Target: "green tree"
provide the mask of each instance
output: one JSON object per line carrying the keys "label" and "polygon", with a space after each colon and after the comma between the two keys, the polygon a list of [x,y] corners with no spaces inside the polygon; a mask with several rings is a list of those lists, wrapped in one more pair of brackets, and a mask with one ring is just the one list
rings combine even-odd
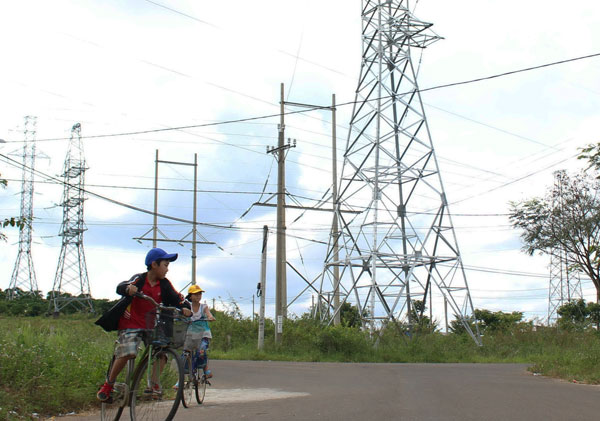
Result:
{"label": "green tree", "polygon": [[600,178],[600,142],[595,144],[591,144],[586,147],[580,149],[581,152],[577,158],[580,159],[584,159],[588,161],[588,165],[587,170],[591,169],[593,168],[596,172],[596,178]]}
{"label": "green tree", "polygon": [[557,321],[557,325],[561,328],[568,330],[583,330],[588,328],[594,323],[597,327],[600,320],[600,304],[592,302],[586,302],[582,299],[567,302],[557,309],[558,320]]}
{"label": "green tree", "polygon": [[[522,312],[516,312],[507,313],[500,311],[494,312],[484,309],[475,309],[472,317],[468,322],[470,325],[472,330],[475,331],[475,322],[483,333],[508,332],[518,328],[522,328],[530,324],[522,321],[523,316]],[[466,333],[464,326],[458,318],[456,318],[450,322],[449,328],[451,332],[458,334]]]}
{"label": "green tree", "polygon": [[558,318],[557,323],[560,328],[570,330],[575,329],[580,330],[584,329],[589,322],[588,315],[589,317],[589,311],[584,300],[582,299],[570,301],[564,304],[557,309]]}
{"label": "green tree", "polygon": [[[2,220],[0,220],[0,224],[2,228],[10,227],[17,227],[21,230],[27,222],[26,219],[18,217],[6,217]],[[2,178],[0,173],[0,185],[4,189],[7,185],[7,180]],[[0,229],[0,241],[6,241],[6,236]]]}
{"label": "green tree", "polygon": [[510,221],[514,227],[522,230],[523,250],[531,255],[536,252],[548,254],[555,248],[564,250],[567,267],[569,271],[582,271],[592,280],[597,292],[596,302],[600,302],[600,180],[592,178],[583,173],[572,176],[563,171],[560,174],[560,183],[556,183],[544,197],[537,197],[519,202],[511,202]]}
{"label": "green tree", "polygon": [[[340,320],[342,325],[348,327],[360,327],[362,323],[362,320],[359,308],[358,307],[347,302],[344,302],[340,309]],[[366,318],[366,310],[362,316]]]}
{"label": "green tree", "polygon": [[411,319],[413,322],[413,329],[415,333],[430,333],[434,332],[437,328],[438,323],[436,321],[432,321],[429,317],[424,314],[427,309],[425,303],[421,300],[413,300],[411,307]]}
{"label": "green tree", "polygon": [[494,312],[483,309],[475,309],[474,312],[476,320],[478,321],[483,332],[506,332],[512,330],[520,325],[524,313],[515,311],[516,312],[507,313],[500,311]]}

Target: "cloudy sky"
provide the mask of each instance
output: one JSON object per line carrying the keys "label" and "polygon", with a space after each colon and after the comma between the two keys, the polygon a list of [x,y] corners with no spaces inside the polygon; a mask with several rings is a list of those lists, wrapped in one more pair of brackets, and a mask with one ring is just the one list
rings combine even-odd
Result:
{"label": "cloudy sky", "polygon": [[[263,224],[270,226],[266,315],[274,316],[275,209],[250,206],[276,191],[276,163],[266,148],[277,143],[277,118],[261,118],[242,123],[208,124],[278,114],[280,83],[284,83],[287,101],[328,105],[334,92],[339,104],[354,100],[361,57],[360,1],[340,0],[195,2],[187,0],[24,1],[0,3],[0,139],[0,153],[19,160],[24,115],[37,116],[37,170],[53,177],[61,173],[72,125],[81,122],[87,165],[87,190],[148,211],[153,209],[154,161],[157,148],[161,160],[189,162],[198,155],[198,221],[217,225],[199,228],[202,235],[217,245],[198,245],[197,282],[207,291],[205,298],[222,308],[234,300],[249,317],[259,275]],[[426,91],[422,96],[475,307],[506,311],[524,311],[527,318],[545,318],[548,305],[548,258],[523,255],[518,233],[512,229],[506,216],[509,201],[544,194],[556,169],[577,170],[582,164],[574,158],[579,148],[598,140],[597,123],[600,119],[600,58],[596,57],[478,82]],[[598,6],[591,0],[579,0],[566,5],[559,1],[425,0],[410,3],[419,19],[434,23],[433,29],[442,39],[415,56],[420,88],[428,88],[598,53],[600,29],[594,20]],[[115,298],[115,284],[144,269],[143,258],[152,242],[132,240],[150,230],[153,217],[90,195],[85,205],[85,248],[92,296]],[[331,182],[331,116],[326,110],[286,116],[286,136],[298,140],[287,156],[287,190],[306,206],[321,198]],[[51,290],[60,253],[61,186],[37,176],[35,185],[33,258],[40,290]],[[288,258],[307,278],[314,278],[322,269],[325,247],[317,241],[327,241],[330,216],[305,214],[288,211]],[[159,212],[183,219],[192,219],[193,172],[191,167],[160,164]],[[21,170],[0,159],[0,172],[10,183],[0,197],[0,217],[19,214]],[[179,289],[191,281],[191,247],[166,242],[162,248],[181,254],[168,276]],[[8,230],[8,242],[0,245],[0,289],[8,288],[17,253],[17,232]],[[351,106],[338,107],[338,158],[343,156]],[[180,239],[190,232],[191,226],[161,218],[160,229],[170,239]],[[304,281],[288,272],[289,297],[303,290]],[[305,293],[290,310],[297,314],[304,312],[312,299]],[[593,299],[593,285],[583,280],[584,297]],[[182,126],[199,126],[176,130],[162,130]]]}

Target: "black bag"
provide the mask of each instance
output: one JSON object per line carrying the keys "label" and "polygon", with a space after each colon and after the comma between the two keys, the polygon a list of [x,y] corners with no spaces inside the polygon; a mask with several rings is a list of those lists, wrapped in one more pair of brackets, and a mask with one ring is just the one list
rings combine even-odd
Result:
{"label": "black bag", "polygon": [[118,301],[115,305],[101,316],[94,324],[101,326],[105,331],[109,332],[118,330],[118,324],[121,317],[124,312],[131,302],[133,297],[129,296],[125,296]]}

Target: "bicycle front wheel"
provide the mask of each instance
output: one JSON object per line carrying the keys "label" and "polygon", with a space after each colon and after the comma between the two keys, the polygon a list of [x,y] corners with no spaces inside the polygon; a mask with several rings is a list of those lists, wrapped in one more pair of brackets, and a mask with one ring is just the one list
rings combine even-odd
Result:
{"label": "bicycle front wheel", "polygon": [[170,421],[174,417],[182,397],[182,387],[174,387],[177,382],[181,386],[184,380],[182,363],[176,352],[168,347],[163,349],[153,349],[150,356],[146,357],[139,365],[134,375],[131,396],[130,412],[132,421]]}
{"label": "bicycle front wheel", "polygon": [[187,351],[184,355],[184,379],[183,386],[179,386],[183,388],[182,393],[182,402],[184,407],[188,408],[191,406],[193,398],[196,385],[198,381],[196,371],[192,369],[192,355]]}

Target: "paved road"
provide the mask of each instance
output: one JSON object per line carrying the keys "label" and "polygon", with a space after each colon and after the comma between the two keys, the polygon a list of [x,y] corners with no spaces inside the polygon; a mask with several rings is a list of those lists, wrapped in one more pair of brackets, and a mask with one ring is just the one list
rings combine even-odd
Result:
{"label": "paved road", "polygon": [[[600,386],[580,385],[533,375],[527,372],[525,365],[513,364],[369,364],[212,361],[211,367],[215,374],[212,388],[208,390],[204,406],[186,409],[181,406],[174,420],[208,419],[212,421],[247,420],[269,421],[274,420],[477,420],[600,420]],[[84,419],[84,417],[68,417],[68,421]],[[86,419],[99,419],[97,415]]]}

